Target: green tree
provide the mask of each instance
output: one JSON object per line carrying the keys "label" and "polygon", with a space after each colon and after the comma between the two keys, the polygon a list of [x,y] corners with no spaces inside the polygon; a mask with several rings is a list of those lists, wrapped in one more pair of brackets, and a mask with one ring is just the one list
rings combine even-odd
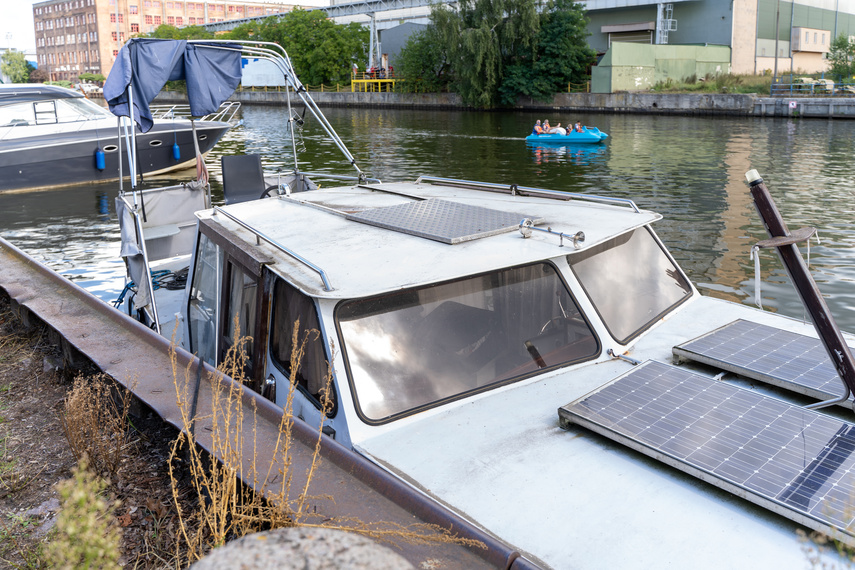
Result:
{"label": "green tree", "polygon": [[849,41],[849,38],[845,35],[841,34],[831,42],[827,58],[830,64],[829,69],[830,73],[844,81],[848,81],[855,72],[855,62],[852,61],[855,56],[855,43]]}
{"label": "green tree", "polygon": [[517,62],[508,67],[499,90],[502,104],[513,105],[521,95],[528,96],[541,100],[548,100],[556,93],[565,91],[569,83],[579,83],[586,80],[588,67],[594,62],[596,54],[587,44],[587,19],[581,5],[571,0],[553,0],[548,3],[541,14],[541,29],[536,42],[534,57],[530,60],[524,57],[518,58]]}
{"label": "green tree", "polygon": [[13,83],[25,83],[28,81],[30,70],[23,53],[15,51],[6,51],[0,59],[0,71]]}
{"label": "green tree", "polygon": [[396,63],[396,75],[407,80],[402,84],[403,88],[410,91],[427,92],[439,92],[446,88],[451,78],[448,50],[440,40],[437,28],[429,25],[427,28],[410,36],[398,55]]}
{"label": "green tree", "polygon": [[160,39],[174,39],[178,40],[199,39],[214,39],[214,34],[199,26],[189,26],[180,28],[170,25],[160,25],[152,32],[145,37]]}
{"label": "green tree", "polygon": [[368,30],[358,23],[339,25],[328,19],[323,11],[316,10],[310,11],[296,9],[282,16],[268,18],[261,23],[255,22],[242,25],[234,29],[227,37],[231,39],[256,40],[274,42],[282,46],[289,55],[299,77],[305,84],[336,83],[345,83],[349,82],[353,62],[363,61],[367,58]]}
{"label": "green tree", "polygon": [[92,82],[104,82],[106,78],[101,74],[86,73],[82,73],[78,76],[81,81]]}
{"label": "green tree", "polygon": [[455,88],[465,104],[481,107],[494,107],[498,101],[498,92],[504,73],[504,68],[532,55],[540,27],[537,3],[530,0],[460,0],[459,10],[455,12],[443,6],[436,7],[431,13],[431,24],[437,27],[439,36],[449,48],[450,59],[455,72]]}

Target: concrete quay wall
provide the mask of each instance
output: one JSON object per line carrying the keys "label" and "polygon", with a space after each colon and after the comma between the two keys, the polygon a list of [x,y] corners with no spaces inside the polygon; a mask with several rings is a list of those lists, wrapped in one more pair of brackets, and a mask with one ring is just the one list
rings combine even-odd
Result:
{"label": "concrete quay wall", "polygon": [[[753,94],[670,94],[625,92],[608,94],[576,93],[557,94],[549,103],[521,97],[514,109],[524,111],[532,111],[604,113],[635,113],[648,114],[831,118],[855,119],[855,97],[770,97]],[[319,106],[332,107],[420,109],[466,109],[459,97],[453,93],[419,94],[379,92],[368,93],[334,92],[312,92],[311,96]],[[274,91],[238,91],[231,98],[245,104],[268,105],[285,105],[285,93]],[[177,92],[163,92],[156,99],[156,103],[175,103],[184,101],[184,95]]]}

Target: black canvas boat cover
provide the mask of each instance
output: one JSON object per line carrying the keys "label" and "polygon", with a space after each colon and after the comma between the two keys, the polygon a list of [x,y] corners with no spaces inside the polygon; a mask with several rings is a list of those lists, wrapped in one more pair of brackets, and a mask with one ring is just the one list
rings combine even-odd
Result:
{"label": "black canvas boat cover", "polygon": [[168,81],[185,79],[191,115],[200,116],[215,112],[223,101],[231,95],[241,81],[241,60],[240,45],[189,43],[185,40],[170,40],[135,38],[128,41],[121,49],[104,86],[104,96],[112,113],[118,116],[130,116],[129,110],[128,85],[133,91],[133,118],[143,132],[147,132],[153,125],[149,104]]}

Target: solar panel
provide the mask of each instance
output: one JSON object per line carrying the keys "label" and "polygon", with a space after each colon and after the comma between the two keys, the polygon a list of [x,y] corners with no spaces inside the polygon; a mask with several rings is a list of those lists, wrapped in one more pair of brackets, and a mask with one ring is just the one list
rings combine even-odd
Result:
{"label": "solar panel", "polygon": [[[740,319],[711,332],[673,348],[674,356],[710,365],[762,382],[773,385],[820,400],[827,400],[842,395],[844,386],[820,340],[795,333]],[[853,403],[849,401],[842,404],[851,408]]]}
{"label": "solar panel", "polygon": [[346,215],[347,219],[449,244],[454,244],[508,232],[517,229],[524,218],[531,218],[536,224],[543,219],[524,214],[511,213],[435,198],[425,200],[414,201],[387,207],[374,208]]}
{"label": "solar panel", "polygon": [[751,391],[660,362],[648,361],[597,390],[557,410],[562,424],[578,424],[810,528],[823,532],[855,546],[855,535],[850,527],[855,520],[855,425]]}

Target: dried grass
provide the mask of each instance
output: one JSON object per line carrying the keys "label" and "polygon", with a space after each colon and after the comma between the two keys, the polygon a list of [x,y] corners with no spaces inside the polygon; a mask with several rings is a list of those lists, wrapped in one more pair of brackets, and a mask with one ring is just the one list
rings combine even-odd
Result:
{"label": "dried grass", "polygon": [[78,462],[84,457],[88,457],[89,468],[101,477],[114,477],[121,466],[124,452],[128,442],[128,420],[127,413],[132,395],[131,390],[123,390],[118,397],[113,389],[111,380],[106,376],[100,375],[89,378],[80,376],[76,378],[65,402],[64,410],[60,418],[62,428],[71,449]]}
{"label": "dried grass", "polygon": [[[205,454],[194,440],[194,424],[203,418],[192,417],[191,376],[189,368],[184,371],[182,381],[173,355],[173,371],[178,402],[184,427],[182,434],[174,443],[170,465],[174,499],[180,522],[180,534],[184,544],[179,547],[187,564],[199,559],[212,549],[236,538],[259,531],[296,526],[329,528],[354,532],[388,543],[455,543],[473,547],[486,548],[482,542],[458,537],[437,525],[419,524],[404,526],[387,522],[369,523],[360,520],[329,517],[318,511],[317,504],[332,497],[311,496],[310,485],[320,463],[322,424],[318,428],[312,458],[305,475],[305,483],[294,490],[294,446],[292,406],[296,387],[292,381],[288,391],[270,468],[260,473],[254,442],[244,442],[242,436],[244,420],[255,423],[256,417],[245,418],[240,386],[243,382],[246,338],[232,346],[217,375],[208,379],[213,389],[212,413],[204,418],[212,424],[212,455]],[[183,453],[200,508],[194,513],[184,513],[181,507],[178,477],[172,467]],[[291,371],[297,371],[309,338],[319,334],[316,330],[301,332],[297,321],[292,333]],[[328,371],[322,397],[322,418],[330,409],[331,403],[328,397],[333,375]],[[252,446],[250,465],[244,465],[243,460],[247,446]],[[236,382],[227,384],[222,374],[230,375]],[[246,483],[263,492],[255,493]]]}

